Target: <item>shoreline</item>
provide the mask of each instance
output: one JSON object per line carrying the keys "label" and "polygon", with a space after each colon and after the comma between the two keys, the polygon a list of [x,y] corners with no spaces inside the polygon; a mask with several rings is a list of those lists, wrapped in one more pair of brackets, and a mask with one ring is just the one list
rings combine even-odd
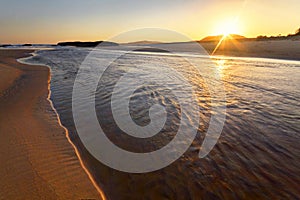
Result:
{"label": "shoreline", "polygon": [[[65,132],[65,136],[68,141],[74,150],[79,160],[81,166],[85,172],[88,176],[93,185],[101,196],[101,199],[105,200],[106,198],[104,193],[98,185],[94,178],[86,166],[77,147],[76,146],[72,141],[69,135],[69,131],[62,123],[59,115],[56,109],[55,108],[53,103],[51,99],[51,69],[48,65],[42,64],[44,65],[38,64],[33,66],[44,66],[48,68],[49,70],[48,92],[47,100],[56,116],[59,126],[63,128]],[[32,65],[34,64],[27,63],[24,61],[21,60],[27,59],[34,56],[35,52],[40,49],[37,49],[30,53],[32,55],[28,57],[23,57],[15,60],[18,62],[25,65]]]}
{"label": "shoreline", "polygon": [[16,60],[27,56],[34,51],[30,50],[0,50],[0,75],[1,79],[0,86],[0,107],[1,113],[6,113],[0,116],[1,155],[0,182],[1,187],[0,192],[0,198],[23,198],[38,199],[42,198],[53,199],[105,199],[103,192],[96,183],[82,161],[79,152],[68,136],[68,130],[62,126],[58,115],[50,99],[51,92],[50,87],[51,76],[49,67],[45,66],[30,65],[21,63]]}
{"label": "shoreline", "polygon": [[81,166],[85,172],[88,176],[90,180],[96,189],[99,193],[101,197],[101,199],[105,200],[106,199],[104,193],[101,189],[97,184],[94,178],[87,168],[83,161],[79,152],[76,146],[72,141],[69,135],[69,132],[67,128],[62,124],[58,113],[53,104],[53,103],[50,98],[51,97],[50,82],[48,85],[49,91],[47,99],[50,104],[51,107],[55,113],[57,117],[57,121],[60,126],[65,130],[66,137],[69,143],[70,143],[74,150],[78,158],[81,165]]}

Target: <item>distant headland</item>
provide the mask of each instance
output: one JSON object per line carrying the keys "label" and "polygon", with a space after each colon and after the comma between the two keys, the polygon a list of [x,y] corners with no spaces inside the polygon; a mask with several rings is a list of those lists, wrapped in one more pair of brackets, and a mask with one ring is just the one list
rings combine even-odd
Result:
{"label": "distant headland", "polygon": [[83,47],[95,47],[101,44],[103,46],[118,46],[119,44],[113,42],[103,41],[88,42],[84,42],[76,41],[74,42],[60,42],[56,45],[59,46],[66,46]]}

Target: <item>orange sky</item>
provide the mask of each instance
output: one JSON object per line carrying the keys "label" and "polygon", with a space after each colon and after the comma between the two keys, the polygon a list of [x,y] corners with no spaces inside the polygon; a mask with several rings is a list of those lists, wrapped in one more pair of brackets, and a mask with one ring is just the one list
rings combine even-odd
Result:
{"label": "orange sky", "polygon": [[[80,0],[59,0],[45,1],[29,0],[25,1],[9,0],[2,0],[0,3],[0,43],[56,43],[60,41],[66,41],[79,40],[83,41],[92,40],[106,40],[122,32],[138,28],[153,27],[170,29],[186,35],[194,40],[198,40],[208,35],[215,35],[221,33],[226,27],[230,26],[234,33],[243,35],[247,37],[255,37],[259,35],[273,35],[294,33],[296,29],[300,27],[300,1],[298,0],[226,0],[167,0],[163,1],[159,0],[146,1],[138,0],[88,0],[84,1]],[[148,36],[143,38],[137,37],[131,40],[162,40],[161,36]],[[172,38],[164,37],[164,40],[172,41]]]}

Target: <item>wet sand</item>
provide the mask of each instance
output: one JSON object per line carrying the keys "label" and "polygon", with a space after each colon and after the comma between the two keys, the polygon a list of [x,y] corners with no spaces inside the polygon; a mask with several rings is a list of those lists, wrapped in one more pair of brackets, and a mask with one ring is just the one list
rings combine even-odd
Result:
{"label": "wet sand", "polygon": [[50,74],[48,68],[43,66],[36,66],[24,65],[17,62],[16,58],[27,57],[31,51],[27,50],[0,50],[0,159],[0,199],[101,199],[101,191],[93,182],[79,160],[76,152],[66,136],[66,130],[60,126],[56,115],[47,99],[49,91],[49,80]]}

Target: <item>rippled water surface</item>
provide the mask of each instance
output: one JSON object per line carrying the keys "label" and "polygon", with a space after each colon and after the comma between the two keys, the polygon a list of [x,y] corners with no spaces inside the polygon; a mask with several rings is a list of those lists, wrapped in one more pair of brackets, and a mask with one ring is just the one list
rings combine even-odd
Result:
{"label": "rippled water surface", "polygon": [[[138,66],[144,63],[150,63],[153,68],[163,68],[163,63],[167,63],[182,74],[193,87],[200,109],[199,115],[200,123],[197,136],[192,145],[182,157],[167,167],[154,172],[143,174],[132,174],[114,170],[100,163],[90,155],[79,140],[74,124],[72,113],[72,95],[73,85],[80,65],[91,50],[87,49],[64,48],[37,52],[36,56],[27,60],[28,62],[47,64],[51,69],[52,76],[51,85],[51,98],[64,126],[68,128],[72,139],[82,154],[83,158],[91,172],[109,199],[299,199],[300,167],[300,150],[298,142],[300,138],[300,75],[300,62],[252,58],[208,58],[190,53],[184,54],[197,63],[196,69],[201,70],[201,76],[197,75],[196,70],[184,59],[180,56],[173,56],[169,54],[135,52],[124,55],[114,62],[105,72],[105,77],[101,79],[98,85],[95,98],[98,121],[109,139],[121,148],[134,152],[147,152],[156,150],[166,145],[173,139],[180,124],[180,115],[190,115],[182,111],[178,100],[169,88],[180,88],[177,77],[170,77],[174,82],[170,85],[155,85],[155,79],[159,80],[164,77],[158,73],[150,78],[148,73],[141,73],[142,78],[150,81],[137,88],[130,100],[129,108],[131,117],[137,125],[144,126],[150,123],[149,112],[151,105],[158,103],[165,107],[168,114],[166,123],[160,133],[148,139],[138,139],[123,133],[113,119],[111,107],[111,94],[116,84],[126,71],[134,66],[138,71]],[[217,144],[207,157],[199,159],[198,154],[206,132],[212,114],[212,103],[213,97],[209,90],[209,86],[215,79],[216,73],[220,76],[225,88],[227,109],[224,127]],[[101,63],[115,51],[99,51],[90,62],[92,67],[101,67]],[[87,83],[90,79],[82,80],[82,84]],[[84,110],[85,102],[81,102]]]}

